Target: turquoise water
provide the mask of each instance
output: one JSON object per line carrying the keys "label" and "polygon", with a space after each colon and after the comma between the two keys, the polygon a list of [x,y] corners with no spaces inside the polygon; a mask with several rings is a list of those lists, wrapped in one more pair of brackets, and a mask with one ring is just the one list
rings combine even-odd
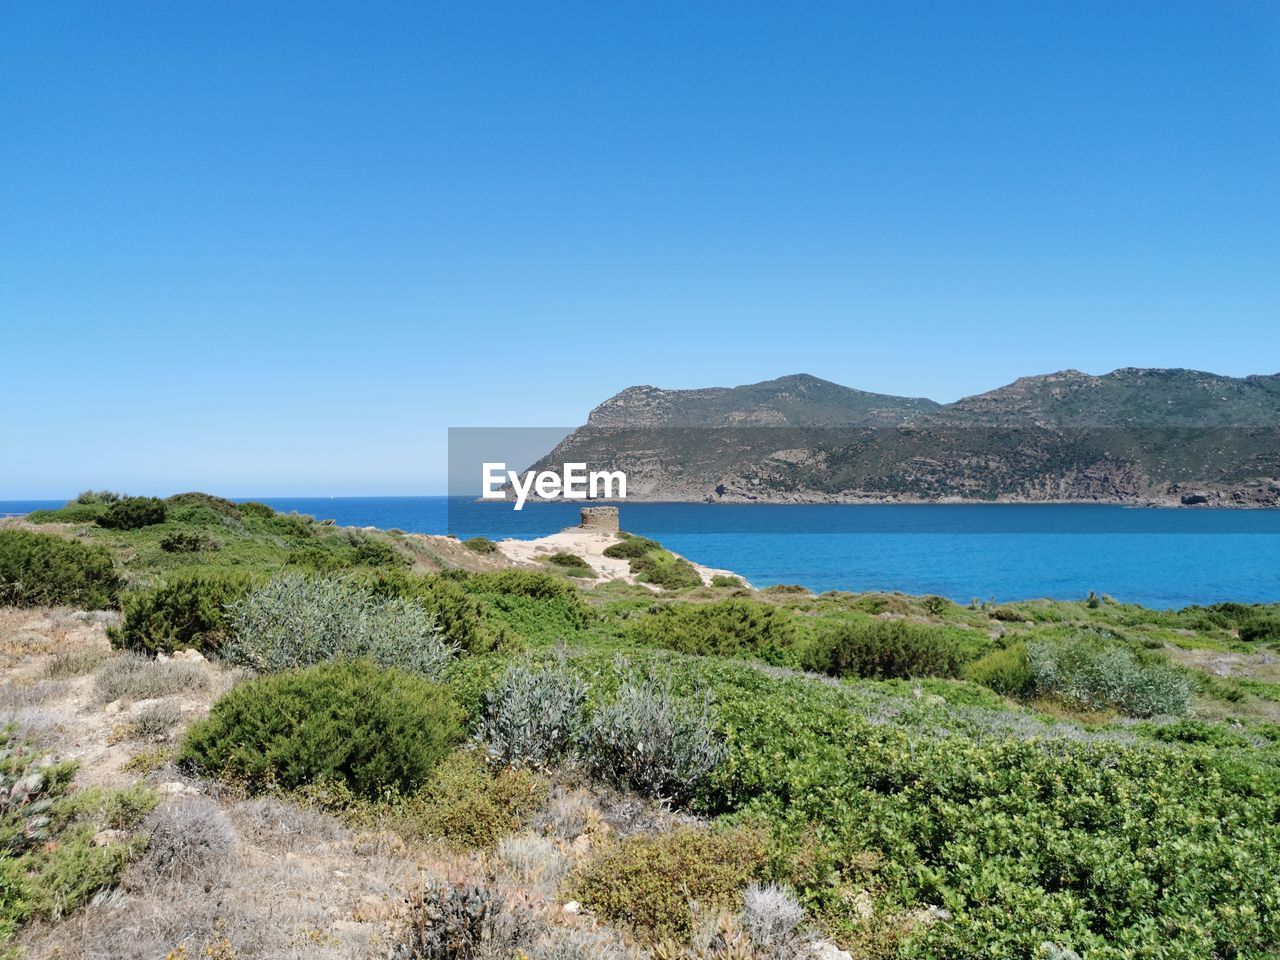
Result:
{"label": "turquoise water", "polygon": [[[757,586],[791,582],[817,590],[893,590],[944,595],[962,603],[974,598],[1008,600],[1038,597],[1081,598],[1092,590],[1124,600],[1163,608],[1219,601],[1280,602],[1280,511],[1127,509],[1108,505],[723,505],[628,503],[621,505],[623,528],[655,538],[698,563],[734,570]],[[579,504],[530,504],[517,513],[510,506],[439,497],[381,497],[377,498],[265,498],[272,507],[336,519],[339,524],[438,534],[537,537],[577,524]],[[61,503],[0,501],[0,513],[16,513]]]}

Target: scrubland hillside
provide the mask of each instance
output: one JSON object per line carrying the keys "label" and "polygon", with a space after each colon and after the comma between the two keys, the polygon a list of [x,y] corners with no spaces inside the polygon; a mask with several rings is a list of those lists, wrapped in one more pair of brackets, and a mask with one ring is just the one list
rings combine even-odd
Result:
{"label": "scrubland hillside", "polygon": [[516,567],[484,543],[354,530],[195,493],[159,501],[92,493],[63,509],[0,524],[0,654],[4,762],[0,798],[0,952],[59,958],[410,958],[414,960],[628,958],[1245,958],[1276,956],[1280,916],[1280,609],[1237,604],[1159,612],[1100,598],[959,606],[941,598],[748,589],[728,575],[705,587],[656,543],[621,536],[613,551],[648,585],[611,581],[583,590],[581,566],[564,557]]}

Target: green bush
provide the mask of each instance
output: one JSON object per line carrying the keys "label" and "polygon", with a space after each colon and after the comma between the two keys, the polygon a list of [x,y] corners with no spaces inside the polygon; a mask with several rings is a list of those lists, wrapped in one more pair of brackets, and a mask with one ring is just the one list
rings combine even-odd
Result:
{"label": "green bush", "polygon": [[167,515],[167,509],[164,501],[157,498],[145,497],[127,497],[110,504],[104,512],[96,518],[96,522],[100,527],[122,530],[132,530],[163,523]]}
{"label": "green bush", "polygon": [[[1280,937],[1280,906],[1273,881],[1280,864],[1276,830],[1280,809],[1280,779],[1274,750],[1171,745],[1117,735],[1059,734],[1026,716],[984,711],[977,726],[948,711],[939,723],[922,722],[931,709],[924,702],[870,700],[863,685],[815,683],[800,677],[776,678],[732,661],[673,661],[686,686],[709,685],[731,753],[702,796],[708,809],[767,814],[778,831],[811,838],[826,849],[846,891],[867,888],[878,916],[903,916],[935,904],[947,908],[953,919],[912,928],[900,956],[916,958],[1036,957],[1041,944],[1050,939],[1094,960],[1146,957],[1192,958],[1262,956]],[[840,939],[852,940],[859,926],[850,916],[849,893],[821,881],[801,888],[802,900],[818,909]],[[873,874],[860,880],[855,870],[874,851],[880,856]],[[1002,715],[1019,724],[993,724]]]}
{"label": "green bush", "polygon": [[710,586],[717,588],[740,588],[744,586],[743,582],[739,577],[730,575],[721,574],[717,574],[712,577]]}
{"label": "green bush", "polygon": [[1280,613],[1273,609],[1258,610],[1241,622],[1238,628],[1240,640],[1248,642],[1280,642]]}
{"label": "green bush", "polygon": [[226,660],[248,666],[260,672],[277,671],[333,659],[365,657],[382,666],[393,666],[434,677],[439,675],[457,650],[442,639],[434,614],[414,601],[380,595],[356,583],[286,574],[232,602],[227,608],[228,637],[219,654]]}
{"label": "green bush", "polygon": [[127,498],[123,495],[114,491],[104,490],[99,491],[87,490],[80,493],[72,503],[82,505],[93,505],[98,504],[109,505]]}
{"label": "green bush", "polygon": [[343,784],[357,795],[374,800],[389,789],[408,794],[424,784],[463,734],[460,710],[444,689],[417,675],[377,667],[366,661],[341,661],[259,678],[238,686],[215,703],[208,717],[189,730],[179,761],[191,770],[230,777],[258,790],[274,786],[291,789],[332,780]]}
{"label": "green bush", "polygon": [[686,828],[655,836],[636,836],[611,844],[579,868],[568,880],[564,896],[577,899],[606,921],[627,926],[646,939],[685,938],[693,932],[695,919],[691,902],[698,904],[703,914],[713,915],[716,910],[736,906],[743,889],[764,871],[767,841],[761,832],[746,828],[718,831]]}
{"label": "green bush", "polygon": [[878,620],[850,621],[826,625],[805,649],[802,658],[805,668],[839,676],[854,676],[879,679],[897,678],[906,679],[925,676],[956,677],[966,658],[950,631],[943,627],[934,627],[897,620]]}
{"label": "green bush", "polygon": [[37,510],[27,515],[26,519],[33,524],[57,523],[89,523],[94,521],[105,512],[107,508],[106,504],[82,504],[74,502],[55,510]]}
{"label": "green bush", "polygon": [[463,850],[487,847],[522,827],[542,805],[547,795],[546,783],[529,771],[489,765],[475,750],[457,750],[443,761],[423,788],[406,803],[402,812],[416,830],[442,840],[455,849]]}
{"label": "green bush", "polygon": [[624,539],[605,548],[603,552],[604,556],[615,559],[634,559],[642,557],[651,552],[663,550],[660,544],[653,540],[638,536],[629,536]]}
{"label": "green bush", "polygon": [[216,516],[239,520],[240,514],[238,506],[232,500],[201,492],[187,492],[169,496],[165,501],[171,512],[183,508],[200,508]]}
{"label": "green bush", "polygon": [[573,585],[548,573],[518,569],[511,569],[495,572],[477,574],[464,581],[470,588],[471,592],[513,596],[521,596],[537,600],[564,600],[574,605],[583,606],[581,597]]}
{"label": "green bush", "polygon": [[590,569],[590,566],[585,559],[578,555],[562,551],[560,551],[544,557],[546,562],[559,567],[568,568]]}
{"label": "green bush", "polygon": [[1186,675],[1175,667],[1160,661],[1142,662],[1128,649],[1105,641],[1091,634],[1083,634],[1071,640],[1038,640],[1026,646],[1033,688],[1039,695],[1053,697],[1091,709],[1114,708],[1132,717],[1183,716],[1189,709],[1191,686]]}
{"label": "green bush", "polygon": [[164,535],[159,542],[159,546],[163,551],[171,553],[191,553],[220,550],[221,545],[217,540],[198,533],[182,530],[178,530]]}
{"label": "green bush", "polygon": [[491,540],[485,537],[477,536],[463,541],[463,545],[468,549],[474,552],[482,554],[491,554],[497,551],[497,545]]}
{"label": "green bush", "polygon": [[249,592],[253,580],[246,574],[206,572],[172,575],[154,589],[128,592],[123,597],[123,620],[120,626],[110,631],[112,643],[118,648],[152,654],[190,648],[211,655],[217,655],[228,633],[227,607]]}
{"label": "green bush", "polygon": [[595,708],[578,737],[578,751],[583,762],[597,777],[673,805],[688,805],[727,756],[727,748],[715,725],[711,703],[705,696],[700,700],[683,696],[669,679],[654,672],[633,668],[623,659],[613,665],[620,684],[611,700]]}
{"label": "green bush", "polygon": [[724,656],[752,655],[777,663],[786,662],[793,656],[797,633],[791,612],[773,605],[747,599],[734,598],[706,604],[674,604],[660,606],[653,614],[635,619],[628,624],[627,635],[636,641],[692,654]]}
{"label": "green bush", "polygon": [[124,842],[95,847],[92,840],[98,830],[113,829],[131,833],[156,803],[155,794],[139,787],[118,791],[90,788],[73,792],[70,787],[76,768],[74,763],[53,763],[17,736],[12,727],[0,730],[0,956],[13,957],[12,942],[17,931],[31,918],[57,919],[89,901],[95,893],[113,886],[131,859],[139,853],[146,842],[137,836],[128,836]]}
{"label": "green bush", "polygon": [[415,601],[436,616],[442,639],[469,653],[491,652],[498,648],[500,637],[485,624],[481,602],[467,590],[463,581],[444,575],[419,575],[399,570],[382,569],[355,573],[348,579],[378,595]]}
{"label": "green bush", "polygon": [[272,518],[276,515],[274,509],[265,504],[254,501],[245,501],[237,505],[239,513],[244,517],[249,517],[259,519],[268,519]]}
{"label": "green bush", "polygon": [[477,733],[489,754],[512,766],[544,766],[563,759],[572,752],[584,728],[584,711],[587,695],[587,685],[567,664],[563,654],[552,663],[536,664],[518,662],[512,664],[497,683],[485,693]]}
{"label": "green bush", "polygon": [[668,554],[650,554],[630,561],[630,569],[639,581],[652,584],[666,590],[677,590],[693,588],[702,585],[701,577],[694,566],[685,559],[674,557]]}
{"label": "green bush", "polygon": [[992,650],[980,658],[965,665],[963,672],[964,678],[983,685],[1006,696],[1020,696],[1029,692],[1033,683],[1032,671],[1025,644],[1019,642],[1002,649]]}
{"label": "green bush", "polygon": [[120,585],[110,554],[101,546],[89,545],[46,534],[39,534],[21,530],[0,530],[0,605],[28,606],[47,605],[66,605],[92,609],[110,608],[116,604]]}

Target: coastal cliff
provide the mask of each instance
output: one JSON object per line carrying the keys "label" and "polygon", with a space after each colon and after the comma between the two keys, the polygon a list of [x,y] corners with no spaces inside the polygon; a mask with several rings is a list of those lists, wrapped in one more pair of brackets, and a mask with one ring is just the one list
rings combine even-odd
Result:
{"label": "coastal cliff", "polygon": [[707,502],[1080,502],[1170,506],[1280,507],[1280,375],[1235,378],[1189,370],[1124,368],[1099,377],[1071,370],[1020,379],[1004,387],[949,404],[861,391],[802,374],[740,387],[672,390],[649,386],[629,387],[595,407],[585,424],[533,466],[540,469],[572,461],[628,473],[628,499]]}

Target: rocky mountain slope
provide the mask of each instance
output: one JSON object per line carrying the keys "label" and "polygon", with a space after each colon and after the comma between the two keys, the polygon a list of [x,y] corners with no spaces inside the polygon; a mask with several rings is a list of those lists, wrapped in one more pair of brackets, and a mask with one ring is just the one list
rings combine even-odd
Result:
{"label": "rocky mountain slope", "polygon": [[534,466],[542,469],[570,461],[627,472],[629,499],[695,501],[858,502],[1004,501],[1249,506],[1280,506],[1280,375],[1234,378],[1191,370],[1124,368],[1099,377],[1072,370],[1020,379],[1007,386],[949,404],[864,392],[802,374],[731,388],[666,390],[651,386],[630,387],[594,408],[585,424]]}

